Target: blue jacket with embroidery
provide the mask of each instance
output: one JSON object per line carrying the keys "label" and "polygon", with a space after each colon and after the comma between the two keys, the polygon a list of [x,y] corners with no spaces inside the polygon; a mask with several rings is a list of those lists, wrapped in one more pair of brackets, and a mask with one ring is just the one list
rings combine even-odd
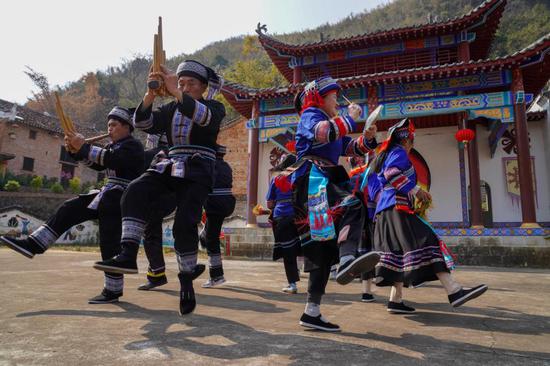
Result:
{"label": "blue jacket with embroidery", "polygon": [[[368,218],[372,220],[374,217],[376,209],[376,204],[379,198],[378,196],[381,188],[377,175],[368,170],[367,184],[363,189],[361,193],[363,197],[364,203],[366,203],[368,215]],[[352,176],[349,181],[349,190],[360,190],[365,175],[367,171],[364,171],[363,173]]]}
{"label": "blue jacket with embroidery", "polygon": [[294,216],[294,209],[292,203],[292,190],[287,192],[283,192],[275,186],[275,179],[271,179],[270,186],[266,198],[268,205],[274,205],[274,208],[272,209],[274,218],[279,217]]}
{"label": "blue jacket with embroidery", "polygon": [[298,159],[306,155],[312,155],[329,160],[334,164],[338,164],[338,158],[342,155],[361,155],[370,149],[376,147],[376,143],[363,141],[363,137],[353,139],[346,135],[355,132],[356,124],[354,120],[348,116],[339,116],[331,118],[324,112],[320,108],[310,107],[303,112],[297,129],[296,138],[296,148]]}
{"label": "blue jacket with embroidery", "polygon": [[372,220],[375,216],[377,204],[380,198],[381,186],[378,178],[376,174],[369,172],[370,173],[367,178],[368,199],[367,203],[368,217]]}
{"label": "blue jacket with embroidery", "polygon": [[[339,116],[331,118],[322,110],[314,107],[310,107],[303,112],[297,128],[296,139],[296,149],[298,159],[308,155],[311,155],[329,160],[332,164],[337,165],[340,156],[356,156],[363,155],[377,146],[376,139],[367,142],[362,135],[354,139],[346,135],[354,132],[356,128],[356,123],[350,116]],[[309,164],[304,164],[296,173],[293,177],[293,180],[306,172],[309,168]]]}
{"label": "blue jacket with embroidery", "polygon": [[416,183],[416,174],[413,166],[409,158],[405,149],[399,145],[394,145],[388,152],[385,160],[380,171],[377,176],[382,192],[376,208],[376,214],[386,209],[394,207],[398,209],[409,210],[413,209],[413,196],[418,190]]}

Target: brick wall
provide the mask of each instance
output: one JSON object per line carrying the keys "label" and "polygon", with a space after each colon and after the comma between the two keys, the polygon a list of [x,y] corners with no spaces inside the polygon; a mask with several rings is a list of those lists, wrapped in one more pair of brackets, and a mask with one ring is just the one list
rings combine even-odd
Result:
{"label": "brick wall", "polygon": [[233,172],[233,193],[239,198],[246,197],[247,185],[248,163],[248,132],[246,128],[246,119],[242,118],[228,125],[223,127],[219,133],[217,141],[218,143],[227,147],[228,151],[225,160],[231,165]]}
{"label": "brick wall", "polygon": [[[22,174],[26,174],[60,178],[61,164],[59,163],[60,151],[63,141],[63,136],[40,129],[32,129],[36,134],[36,139],[31,139],[29,136],[31,129],[25,125],[19,124],[16,127],[12,124],[1,123],[3,128],[0,137],[1,141],[0,145],[3,153],[10,153],[16,156],[7,162],[7,170],[17,175]],[[97,181],[97,172],[82,166],[75,167],[75,176],[79,177],[82,182]],[[34,159],[34,166],[32,171],[22,170],[24,157],[26,157]]]}

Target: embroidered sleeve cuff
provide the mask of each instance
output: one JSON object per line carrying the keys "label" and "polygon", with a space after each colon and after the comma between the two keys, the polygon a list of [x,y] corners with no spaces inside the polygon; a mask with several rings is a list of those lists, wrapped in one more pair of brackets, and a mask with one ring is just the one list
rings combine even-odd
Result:
{"label": "embroidered sleeve cuff", "polygon": [[104,165],[104,158],[107,150],[96,146],[91,146],[89,150],[88,156],[87,159],[92,162],[98,164],[102,166]]}
{"label": "embroidered sleeve cuff", "polygon": [[200,126],[204,127],[208,125],[209,125],[211,118],[211,112],[207,106],[197,101],[195,101],[195,106],[192,118],[192,121]]}

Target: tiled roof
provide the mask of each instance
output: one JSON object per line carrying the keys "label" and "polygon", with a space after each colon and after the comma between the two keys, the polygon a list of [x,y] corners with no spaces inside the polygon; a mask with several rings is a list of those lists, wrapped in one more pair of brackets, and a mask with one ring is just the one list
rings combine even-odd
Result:
{"label": "tiled roof", "polygon": [[[40,113],[23,106],[0,99],[0,119],[8,120],[13,123],[19,123],[31,127],[48,131],[59,135],[63,135],[63,132],[61,128],[60,121],[55,117]],[[102,131],[97,131],[96,129],[81,125],[75,122],[75,127],[77,131],[88,137],[99,134]],[[15,110],[15,115],[12,114]]]}
{"label": "tiled roof", "polygon": [[292,51],[302,54],[308,53],[308,51],[314,50],[327,49],[336,46],[339,48],[347,48],[351,45],[355,45],[359,41],[377,40],[377,39],[386,41],[392,38],[400,38],[409,33],[423,29],[425,33],[434,28],[448,27],[464,23],[468,25],[468,21],[475,21],[480,16],[485,15],[484,12],[490,10],[495,6],[504,6],[507,0],[487,0],[464,15],[439,21],[412,25],[407,27],[393,28],[347,37],[332,40],[315,42],[308,42],[300,44],[288,44],[260,32],[258,28],[256,31],[259,35],[260,41],[281,50]]}
{"label": "tiled roof", "polygon": [[466,14],[445,20],[399,28],[395,28],[326,41],[297,44],[288,44],[265,34],[265,29],[258,25],[257,31],[260,42],[273,62],[282,74],[290,81],[292,80],[292,70],[288,64],[290,56],[303,56],[326,52],[361,48],[394,42],[426,37],[446,35],[463,31],[476,31],[476,36],[470,48],[471,58],[475,60],[486,58],[506,5],[507,0],[487,0]]}
{"label": "tiled roof", "polygon": [[[362,75],[338,79],[339,84],[345,89],[368,85],[373,85],[396,82],[422,80],[437,77],[443,77],[451,75],[462,75],[483,70],[490,70],[515,67],[524,62],[524,80],[526,92],[539,93],[544,85],[548,80],[550,58],[544,58],[546,54],[550,54],[550,32],[523,49],[507,56],[483,60],[464,62],[402,70],[398,70],[372,74]],[[258,99],[292,95],[303,89],[306,83],[293,84],[283,87],[264,88],[260,89],[252,88],[236,83],[226,82],[222,91],[227,100],[243,115],[250,117],[252,101]],[[534,63],[532,59],[543,58],[542,62]],[[541,65],[539,69],[529,66],[532,62],[535,65]]]}

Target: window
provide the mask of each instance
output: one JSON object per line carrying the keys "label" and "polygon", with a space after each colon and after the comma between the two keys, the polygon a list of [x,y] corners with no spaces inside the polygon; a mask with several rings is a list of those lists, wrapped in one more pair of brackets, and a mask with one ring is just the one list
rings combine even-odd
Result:
{"label": "window", "polygon": [[37,135],[37,131],[31,130],[29,132],[29,139],[36,140]]}
{"label": "window", "polygon": [[23,165],[22,170],[32,172],[34,168],[34,159],[32,158],[24,157],[23,160]]}

